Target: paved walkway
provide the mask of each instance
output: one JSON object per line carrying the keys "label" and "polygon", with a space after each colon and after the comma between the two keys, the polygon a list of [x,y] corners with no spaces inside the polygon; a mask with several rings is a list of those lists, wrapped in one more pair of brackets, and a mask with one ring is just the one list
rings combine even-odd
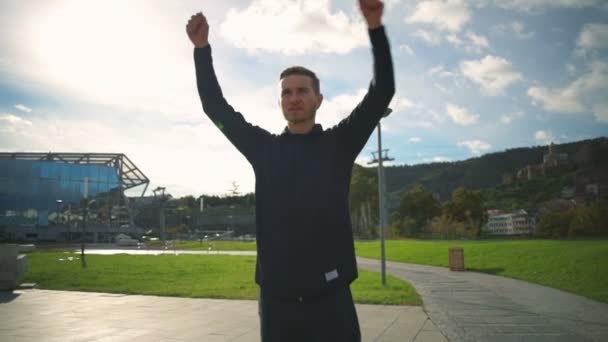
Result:
{"label": "paved walkway", "polygon": [[[391,262],[387,262],[387,273],[405,280],[413,285],[422,298],[425,310],[432,321],[451,341],[576,341],[608,341],[608,304],[601,303],[562,291],[522,281],[474,272],[452,272],[445,268]],[[378,260],[358,258],[359,268],[380,271],[380,264]]]}
{"label": "paved walkway", "polygon": [[[0,342],[119,342],[123,341],[138,342],[203,342],[231,341],[235,342],[260,341],[256,301],[201,299],[59,291],[38,290],[20,290],[13,293],[0,291]],[[447,342],[420,306],[398,306],[356,305],[361,325],[363,341],[392,342]]]}

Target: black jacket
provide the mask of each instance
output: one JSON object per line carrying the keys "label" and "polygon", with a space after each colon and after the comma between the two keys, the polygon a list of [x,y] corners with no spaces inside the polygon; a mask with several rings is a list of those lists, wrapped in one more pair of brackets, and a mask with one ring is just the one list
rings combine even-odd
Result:
{"label": "black jacket", "polygon": [[213,68],[210,46],[195,49],[194,54],[198,90],[205,113],[252,165],[256,179],[256,220],[257,254],[256,281],[268,295],[280,297],[314,296],[337,287],[348,285],[358,276],[349,211],[348,196],[353,163],[372,133],[394,95],[395,89],[392,61],[389,45],[383,26],[369,31],[374,60],[374,77],[366,95],[349,116],[333,127],[325,130],[318,123],[308,134],[291,134],[287,130],[277,136],[249,123],[227,103],[222,93]]}

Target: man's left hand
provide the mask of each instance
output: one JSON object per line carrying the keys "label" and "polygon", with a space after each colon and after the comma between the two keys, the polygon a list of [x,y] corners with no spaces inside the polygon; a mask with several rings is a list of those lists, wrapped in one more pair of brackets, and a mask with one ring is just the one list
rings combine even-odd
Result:
{"label": "man's left hand", "polygon": [[382,1],[378,0],[358,0],[360,9],[367,23],[368,29],[374,29],[380,27],[382,24],[382,19],[383,9],[384,5]]}

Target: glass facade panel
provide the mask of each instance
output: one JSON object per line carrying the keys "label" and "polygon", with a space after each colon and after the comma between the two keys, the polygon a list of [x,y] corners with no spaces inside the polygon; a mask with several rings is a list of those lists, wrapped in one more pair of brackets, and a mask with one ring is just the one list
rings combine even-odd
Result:
{"label": "glass facade panel", "polygon": [[66,239],[71,240],[75,238],[70,230],[78,226],[83,218],[84,177],[88,177],[88,198],[96,200],[89,207],[90,229],[96,229],[99,234],[114,235],[113,230],[129,222],[128,213],[120,188],[121,183],[116,169],[103,165],[70,164],[60,161],[13,159],[0,159],[0,233],[5,227],[10,239]]}
{"label": "glass facade panel", "polygon": [[[51,170],[51,165],[47,163],[41,163],[39,164],[40,168],[40,177],[43,178],[50,178]],[[34,163],[36,163],[35,161]]]}
{"label": "glass facade panel", "polygon": [[100,181],[99,176],[99,171],[100,167],[98,166],[94,166],[88,166],[88,173],[89,179],[93,181],[98,182]]}
{"label": "glass facade panel", "polygon": [[[89,197],[94,197],[99,194],[108,191],[119,183],[114,169],[110,167],[101,165],[80,165],[58,162],[2,159],[0,163],[0,215],[8,211],[12,211],[20,213],[27,212],[31,213],[35,211],[39,217],[41,212],[55,213],[58,199],[65,203],[79,203],[84,194],[84,176],[89,177]],[[108,183],[111,179],[115,184]],[[42,218],[40,222],[46,222]]]}
{"label": "glass facade panel", "polygon": [[54,179],[55,180],[59,179],[61,174],[61,164],[55,163],[51,163],[50,166],[51,170],[51,174],[50,178]]}
{"label": "glass facade panel", "polygon": [[69,169],[69,173],[70,173],[69,179],[75,181],[73,180],[78,180],[80,176],[78,168],[74,165]]}

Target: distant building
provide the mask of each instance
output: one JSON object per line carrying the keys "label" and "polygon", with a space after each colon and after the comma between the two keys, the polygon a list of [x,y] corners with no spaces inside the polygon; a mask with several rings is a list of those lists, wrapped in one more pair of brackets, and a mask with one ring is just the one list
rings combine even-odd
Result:
{"label": "distant building", "polygon": [[[543,156],[543,163],[534,165],[528,165],[518,170],[515,177],[519,180],[531,180],[534,178],[546,175],[546,170],[556,167],[569,164],[568,153],[556,153],[554,149],[554,145],[552,142],[549,146],[549,152]],[[503,175],[503,184],[508,184],[509,179]]]}
{"label": "distant building", "polygon": [[576,192],[576,188],[573,186],[566,186],[562,188],[561,194],[561,198],[566,199],[573,199],[575,196]]}
{"label": "distant building", "polygon": [[123,154],[77,153],[0,153],[0,235],[9,240],[22,241],[79,241],[82,237],[82,226],[86,212],[87,228],[84,240],[94,242],[108,242],[120,233],[135,235],[141,235],[142,229],[135,227],[129,201],[123,191],[136,187],[150,184],[148,178]]}
{"label": "distant building", "polygon": [[555,198],[545,202],[540,206],[539,211],[539,215],[542,216],[549,213],[562,212],[568,211],[576,207],[576,201],[572,200],[568,200],[559,198]]}
{"label": "distant building", "polygon": [[496,235],[530,235],[534,233],[536,221],[535,217],[529,214],[526,210],[521,209],[510,213],[502,213],[495,211],[488,211],[488,222],[485,229],[489,234]]}
{"label": "distant building", "polygon": [[545,169],[542,163],[541,165],[528,165],[517,172],[517,179],[522,180],[530,180],[537,177],[546,175],[545,174]]}
{"label": "distant building", "polygon": [[567,165],[569,161],[567,153],[556,153],[554,149],[554,144],[552,141],[549,147],[549,152],[543,156],[543,166],[547,168],[555,167],[563,165]]}

